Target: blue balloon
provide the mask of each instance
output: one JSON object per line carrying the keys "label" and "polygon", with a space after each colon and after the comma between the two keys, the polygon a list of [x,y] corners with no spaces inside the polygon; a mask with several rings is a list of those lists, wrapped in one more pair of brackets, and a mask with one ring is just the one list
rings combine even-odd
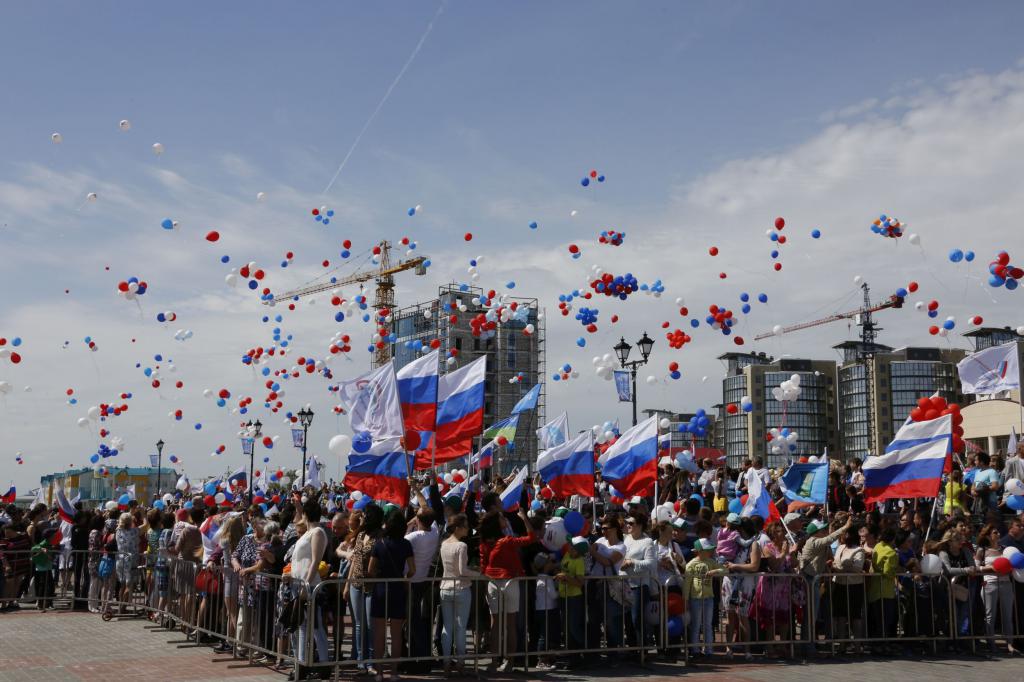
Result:
{"label": "blue balloon", "polygon": [[947,320],[943,322],[943,328],[947,330],[952,330],[955,326],[955,324],[953,320]]}
{"label": "blue balloon", "polygon": [[959,262],[964,259],[964,254],[962,250],[958,249],[952,249],[949,254],[949,260],[954,263]]}
{"label": "blue balloon", "polygon": [[153,502],[153,507],[158,510],[162,511],[165,507],[166,506],[163,500],[162,499],[158,499]]}
{"label": "blue balloon", "polygon": [[1007,497],[1006,502],[1006,506],[1015,511],[1019,511],[1024,510],[1024,495],[1012,495]]}
{"label": "blue balloon", "polygon": [[361,432],[355,436],[352,443],[352,447],[354,451],[361,454],[366,452],[372,447],[372,438],[369,432]]}
{"label": "blue balloon", "polygon": [[374,502],[369,496],[364,494],[359,500],[354,503],[353,508],[357,510],[361,510]]}
{"label": "blue balloon", "polygon": [[217,491],[216,483],[212,482],[207,482],[204,486],[203,490],[206,495],[215,495]]}
{"label": "blue balloon", "polygon": [[170,218],[165,218],[161,223],[161,227],[166,230],[172,230],[174,226],[173,222]]}
{"label": "blue balloon", "polygon": [[1018,286],[1018,280],[1010,278],[1005,281],[1005,288],[1009,290],[1015,290]]}
{"label": "blue balloon", "polygon": [[591,180],[587,177],[585,177],[581,179],[581,184],[584,188],[585,187],[589,186]]}
{"label": "blue balloon", "polygon": [[704,504],[704,498],[698,493],[695,493],[691,494],[690,499],[698,500],[703,508]]}
{"label": "blue balloon", "polygon": [[23,340],[19,337],[14,337],[11,342],[12,346],[17,347],[21,345],[22,341]]}
{"label": "blue balloon", "polygon": [[758,297],[758,301],[761,303],[767,303],[768,299],[767,295],[763,293],[760,293]]}
{"label": "blue balloon", "polygon": [[743,508],[743,504],[739,498],[734,498],[730,501],[728,506],[729,512],[739,514]]}
{"label": "blue balloon", "polygon": [[[1012,566],[1016,569],[1024,569],[1024,552],[1018,552],[1010,557],[1010,561]],[[1020,496],[1013,496],[1016,497],[1022,497]]]}
{"label": "blue balloon", "polygon": [[972,262],[973,261],[975,257],[975,253],[972,251],[966,251],[964,255],[964,259],[968,262]]}
{"label": "blue balloon", "polygon": [[820,238],[822,232],[818,229],[814,229],[811,233],[812,238],[816,239]]}
{"label": "blue balloon", "polygon": [[567,533],[573,536],[578,535],[583,529],[585,522],[583,515],[579,512],[575,510],[570,510],[563,519],[564,527]]}
{"label": "blue balloon", "polygon": [[683,632],[683,620],[681,615],[669,617],[666,623],[667,627],[667,632],[670,637],[679,637]]}
{"label": "blue balloon", "polygon": [[577,346],[581,347],[581,348],[586,346],[586,339],[583,337],[579,337],[576,342]]}
{"label": "blue balloon", "polygon": [[749,294],[745,292],[744,292],[740,294],[740,301],[745,303],[749,301]]}
{"label": "blue balloon", "polygon": [[121,495],[118,499],[118,504],[121,506],[126,506],[130,503],[131,499],[129,494],[126,493]]}

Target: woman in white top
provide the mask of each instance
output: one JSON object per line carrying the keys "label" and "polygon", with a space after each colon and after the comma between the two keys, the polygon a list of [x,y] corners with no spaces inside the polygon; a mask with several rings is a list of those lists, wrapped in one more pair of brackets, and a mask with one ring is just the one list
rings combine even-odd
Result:
{"label": "woman in white top", "polygon": [[[319,503],[315,500],[309,500],[302,505],[293,522],[301,533],[292,550],[291,569],[291,579],[303,582],[293,583],[293,591],[297,597],[304,592],[307,598],[312,596],[313,589],[320,581],[319,566],[327,546],[326,533],[320,525],[321,511]],[[306,659],[306,640],[308,629],[304,623],[293,636],[293,646],[296,652],[296,664],[295,679],[306,679],[301,665],[307,665],[312,662]],[[319,661],[328,661],[328,648],[326,634],[319,607],[315,604],[313,610],[315,619],[313,635]]]}
{"label": "woman in white top", "polygon": [[587,591],[591,602],[590,609],[590,620],[597,623],[597,628],[603,620],[607,645],[609,649],[621,647],[623,640],[625,609],[629,607],[632,594],[625,580],[619,576],[622,562],[626,552],[621,520],[619,516],[608,513],[601,523],[600,529],[602,536],[589,548],[593,563],[589,574],[600,578],[600,582],[592,583],[593,587]]}
{"label": "woman in white top", "polygon": [[994,638],[996,615],[998,609],[1003,633],[1006,640],[1009,653],[1013,654],[1017,652],[1013,645],[1013,631],[1014,589],[1009,575],[997,575],[993,566],[995,559],[1001,557],[1000,540],[1001,536],[997,527],[990,523],[983,528],[978,536],[976,560],[981,567],[980,572],[983,576],[982,595],[985,613],[986,633],[990,650],[994,650],[995,644]]}
{"label": "woman in white top", "polygon": [[457,659],[456,669],[459,676],[463,676],[465,671],[466,633],[472,598],[472,582],[469,578],[480,576],[479,572],[468,568],[468,550],[464,540],[469,533],[469,526],[466,514],[459,513],[449,518],[448,529],[452,532],[442,543],[440,549],[440,557],[443,569],[443,579],[440,584],[440,597],[443,628],[441,654],[444,660],[444,672],[446,677],[451,674],[452,666],[451,657],[453,642]]}
{"label": "woman in white top", "polygon": [[625,524],[626,534],[624,541],[626,552],[620,566],[622,574],[628,576],[632,594],[631,614],[636,639],[634,647],[647,646],[653,634],[652,629],[645,624],[646,606],[657,589],[657,560],[655,542],[647,534],[649,520],[647,515],[635,510],[627,516]]}

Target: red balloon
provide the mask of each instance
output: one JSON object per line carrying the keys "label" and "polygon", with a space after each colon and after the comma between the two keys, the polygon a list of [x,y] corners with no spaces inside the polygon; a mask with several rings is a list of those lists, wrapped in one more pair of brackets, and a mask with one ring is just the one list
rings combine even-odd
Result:
{"label": "red balloon", "polygon": [[209,231],[206,236],[205,239],[210,242],[217,242],[220,237],[219,232],[215,231]]}
{"label": "red balloon", "polygon": [[940,411],[946,408],[947,404],[945,398],[938,396],[933,396],[929,398],[932,408]]}
{"label": "red balloon", "polygon": [[773,267],[775,271],[781,271],[782,267],[782,263],[776,262]]}
{"label": "red balloon", "polygon": [[714,246],[713,246],[709,248],[709,254],[712,256],[717,256],[719,252],[719,251],[718,247]]}
{"label": "red balloon", "polygon": [[728,414],[736,414],[738,410],[737,406],[735,404],[731,403],[726,406],[726,410]]}
{"label": "red balloon", "polygon": [[206,495],[203,500],[204,505],[208,507],[216,507],[216,502],[214,496],[210,495]]}
{"label": "red balloon", "polygon": [[468,232],[464,234],[464,240],[468,242],[469,241],[471,241],[473,237],[472,233]]}
{"label": "red balloon", "polygon": [[678,593],[672,592],[667,595],[667,611],[669,616],[674,616],[681,615],[685,609],[684,601],[682,595]]}
{"label": "red balloon", "polygon": [[911,281],[908,285],[908,291],[912,293],[917,291],[919,287],[918,283],[915,281]]}
{"label": "red balloon", "polygon": [[1009,559],[1004,556],[1000,556],[994,560],[992,566],[996,573],[1000,575],[1007,575],[1012,572],[1013,568]]}
{"label": "red balloon", "polygon": [[774,224],[776,229],[779,230],[783,229],[785,225],[785,220],[781,217],[777,217]]}

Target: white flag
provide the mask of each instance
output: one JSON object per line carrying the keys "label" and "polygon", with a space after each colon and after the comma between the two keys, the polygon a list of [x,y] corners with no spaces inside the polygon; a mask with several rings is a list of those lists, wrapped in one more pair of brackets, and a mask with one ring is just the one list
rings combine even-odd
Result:
{"label": "white flag", "polygon": [[403,418],[393,363],[388,364],[352,380],[339,383],[339,398],[349,412],[351,429],[356,433],[367,431],[375,441],[387,438],[404,436]]}
{"label": "white flag", "polygon": [[963,394],[991,394],[1003,391],[1020,389],[1020,374],[1017,342],[1011,342],[998,346],[994,346],[969,355],[959,362],[957,366]]}
{"label": "white flag", "polygon": [[316,488],[321,488],[320,472],[323,466],[319,461],[315,455],[311,455],[307,462],[307,485]]}
{"label": "white flag", "polygon": [[564,411],[563,413],[551,421],[541,427],[536,431],[539,442],[539,450],[542,451],[563,443],[568,439],[568,426],[567,415]]}

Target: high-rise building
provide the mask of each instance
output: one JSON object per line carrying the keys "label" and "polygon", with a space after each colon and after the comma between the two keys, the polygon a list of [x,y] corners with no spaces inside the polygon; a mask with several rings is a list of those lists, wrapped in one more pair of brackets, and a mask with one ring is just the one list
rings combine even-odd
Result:
{"label": "high-rise building", "polygon": [[898,349],[875,343],[868,357],[864,357],[862,341],[848,341],[833,347],[844,352],[844,359],[838,371],[842,451],[846,459],[859,458],[863,460],[868,454],[882,454],[921,397],[929,397],[937,393],[949,402],[964,403],[955,364],[966,355],[964,350],[909,347]]}
{"label": "high-rise building", "polygon": [[[783,466],[792,461],[792,456],[822,455],[827,447],[830,454],[838,451],[836,393],[836,364],[830,361],[784,358],[777,361],[763,353],[726,353],[718,358],[727,363],[727,372],[723,384],[723,404],[719,409],[719,415],[724,426],[722,430],[723,444],[729,466],[738,467],[747,458],[761,457],[769,467]],[[797,447],[794,453],[773,454],[767,436],[770,429],[786,427],[798,433]],[[776,401],[771,391],[795,374],[799,374],[801,391],[797,400],[785,402]],[[749,396],[754,408],[748,413],[740,409],[734,414],[728,414],[727,405],[734,404],[738,407],[743,396]]]}
{"label": "high-rise building", "polygon": [[[1021,403],[1021,391],[1017,389],[991,395],[964,396],[975,399],[960,411],[963,418],[964,439],[970,450],[981,450],[991,453],[1013,454],[1007,452],[1012,430],[1016,431],[1019,442],[1024,440],[1021,435],[1024,430],[1024,410]],[[974,342],[976,352],[1007,343],[1017,343],[1018,367],[1024,367],[1024,336],[1019,335],[1011,328],[982,327],[962,334]]]}
{"label": "high-rise building", "polygon": [[[543,382],[545,371],[544,326],[537,299],[513,298],[519,311],[514,319],[501,324],[489,338],[473,336],[469,321],[487,310],[478,304],[485,292],[478,288],[455,284],[440,286],[437,298],[395,311],[392,326],[397,338],[394,347],[395,367],[399,369],[420,355],[414,342],[419,341],[429,350],[429,342],[436,339],[440,342],[441,372],[450,371],[484,355],[488,356],[485,386],[484,427],[509,416],[513,407],[539,381],[542,385],[537,409],[521,414],[514,445],[497,454],[495,466],[500,473],[509,473],[513,467],[535,463],[537,452],[536,430],[539,423],[544,423],[545,393]],[[455,362],[449,365],[445,360],[452,355],[455,350]],[[533,325],[533,334],[525,333],[526,325]]]}

